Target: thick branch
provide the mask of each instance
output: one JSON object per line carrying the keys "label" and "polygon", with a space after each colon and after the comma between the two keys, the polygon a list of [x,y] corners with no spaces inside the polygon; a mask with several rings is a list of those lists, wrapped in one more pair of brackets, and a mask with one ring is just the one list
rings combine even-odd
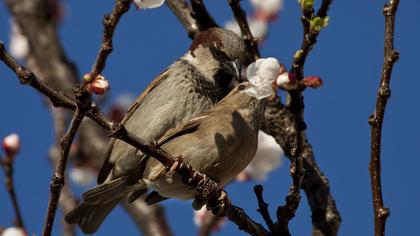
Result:
{"label": "thick branch", "polygon": [[[106,117],[102,113],[95,105],[91,105],[84,114],[94,120],[100,125],[108,131],[110,136],[121,140],[135,147],[144,153],[155,158],[168,168],[173,166],[175,158],[170,155],[161,149],[152,144],[147,144],[141,139],[130,133],[120,124],[111,121]],[[73,110],[77,109],[76,101],[56,91],[45,83],[39,80],[32,72],[20,65],[6,52],[2,43],[0,43],[0,58],[18,77],[21,83],[30,85],[50,98],[53,104]],[[217,187],[217,183],[212,180],[205,175],[194,171],[191,167],[181,163],[175,171],[182,177],[184,182],[197,190],[204,199],[216,199],[217,205],[223,205],[223,203],[218,201],[221,194]],[[256,223],[240,208],[229,203],[224,205],[224,210],[221,214],[225,216],[238,225],[239,229],[243,230],[253,235],[266,235],[267,231],[260,225]]]}
{"label": "thick branch", "polygon": [[385,235],[385,230],[386,220],[390,214],[389,208],[384,207],[381,182],[381,164],[380,155],[381,145],[382,127],[386,106],[391,93],[390,86],[390,82],[393,66],[399,57],[399,53],[394,48],[393,42],[394,40],[394,29],[396,12],[399,4],[399,0],[390,0],[389,3],[384,6],[383,11],[385,18],[384,62],[383,64],[380,85],[377,97],[375,111],[369,118],[369,123],[371,127],[371,160],[369,166],[371,179],[372,191],[374,213],[375,231],[374,229],[375,236],[381,236]]}
{"label": "thick branch", "polygon": [[175,15],[187,31],[189,37],[192,39],[200,32],[202,28],[199,23],[193,16],[193,11],[191,6],[184,0],[167,0],[166,3],[171,10]]}
{"label": "thick branch", "polygon": [[[311,146],[305,136],[305,142],[303,148],[303,166],[305,170],[305,174],[303,178],[302,187],[306,194],[312,213],[312,222],[314,227],[313,232],[314,235],[337,235],[341,220],[340,214],[337,210],[334,199],[330,191],[328,180],[320,170],[316,162]],[[289,109],[280,103],[272,103],[266,108],[265,117],[265,122],[262,123],[262,130],[267,133],[273,136],[283,149],[286,155],[290,160],[292,150],[296,145],[296,129],[294,128],[295,116],[291,113]]]}
{"label": "thick branch", "polygon": [[251,31],[250,31],[245,11],[241,8],[240,4],[240,0],[228,0],[228,2],[231,8],[235,18],[239,26],[241,31],[242,37],[245,43],[247,49],[246,62],[247,65],[253,62],[259,58],[260,58],[260,53],[258,47],[257,41],[252,35]]}
{"label": "thick branch", "polygon": [[203,1],[204,0],[191,0],[191,4],[193,12],[192,13],[193,18],[197,21],[200,22],[200,31],[203,31],[210,28],[214,27],[218,27],[217,23],[214,20],[207,10],[207,9]]}

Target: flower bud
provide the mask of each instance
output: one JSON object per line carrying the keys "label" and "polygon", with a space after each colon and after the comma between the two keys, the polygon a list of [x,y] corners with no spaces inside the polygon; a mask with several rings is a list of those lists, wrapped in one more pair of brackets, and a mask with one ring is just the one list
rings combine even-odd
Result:
{"label": "flower bud", "polygon": [[86,89],[87,89],[88,92],[93,93],[99,95],[105,94],[110,88],[110,84],[109,83],[105,78],[104,76],[100,75],[98,75],[92,82],[88,84]]}
{"label": "flower bud", "polygon": [[2,145],[3,149],[7,155],[13,156],[17,154],[20,148],[20,142],[19,137],[17,134],[13,133],[4,138],[3,141]]}
{"label": "flower bud", "polygon": [[307,76],[309,77],[305,77],[301,82],[304,86],[313,88],[317,88],[321,86],[322,86],[323,82],[321,78],[317,76]]}

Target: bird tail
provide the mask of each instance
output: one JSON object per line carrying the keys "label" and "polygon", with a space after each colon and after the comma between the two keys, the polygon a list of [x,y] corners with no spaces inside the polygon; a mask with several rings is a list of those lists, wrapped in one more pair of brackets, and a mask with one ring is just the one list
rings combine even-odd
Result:
{"label": "bird tail", "polygon": [[83,194],[83,198],[82,202],[78,204],[75,209],[71,211],[65,216],[65,220],[69,223],[74,224],[78,224],[84,233],[91,234],[95,232],[99,227],[110,212],[124,197],[130,190],[126,184],[126,178],[122,177],[110,181],[99,185],[90,190]]}

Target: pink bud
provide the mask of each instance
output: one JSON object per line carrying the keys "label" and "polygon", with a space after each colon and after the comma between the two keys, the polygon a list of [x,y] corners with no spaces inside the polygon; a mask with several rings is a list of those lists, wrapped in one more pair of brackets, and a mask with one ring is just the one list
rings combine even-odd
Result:
{"label": "pink bud", "polygon": [[105,94],[110,88],[109,82],[101,75],[98,75],[94,80],[94,81],[88,84],[87,89],[88,92],[93,93],[99,95]]}
{"label": "pink bud", "polygon": [[18,152],[20,148],[20,142],[19,137],[17,134],[13,133],[4,138],[3,141],[2,145],[3,149],[7,155],[9,155],[13,156],[18,153]]}
{"label": "pink bud", "polygon": [[304,86],[313,88],[317,88],[321,86],[322,86],[323,82],[321,78],[317,76],[307,76],[309,77],[305,77],[301,82]]}

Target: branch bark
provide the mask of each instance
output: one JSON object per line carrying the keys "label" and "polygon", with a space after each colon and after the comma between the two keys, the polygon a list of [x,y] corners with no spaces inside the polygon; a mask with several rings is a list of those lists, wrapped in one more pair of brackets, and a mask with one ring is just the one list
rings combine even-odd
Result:
{"label": "branch bark", "polygon": [[375,111],[369,116],[369,123],[371,127],[371,160],[369,166],[371,180],[374,216],[374,236],[381,236],[385,235],[385,229],[386,221],[390,213],[389,208],[385,207],[383,201],[381,181],[381,163],[380,156],[381,144],[382,128],[387,102],[391,94],[390,86],[390,82],[393,66],[399,57],[399,53],[394,48],[394,38],[395,18],[399,2],[399,0],[391,0],[383,7],[383,12],[385,19],[384,61],[382,69],[380,84],[376,100],[376,104]]}
{"label": "branch bark", "polygon": [[184,0],[167,0],[166,3],[167,5],[185,28],[189,37],[192,39],[201,31],[202,27],[199,22],[199,21],[194,18],[193,15],[193,11],[191,6]]}
{"label": "branch bark", "polygon": [[253,62],[259,58],[261,57],[260,54],[258,47],[257,41],[258,40],[253,37],[248,24],[246,13],[241,7],[240,4],[240,0],[228,0],[228,2],[234,15],[235,19],[237,22],[240,28],[242,37],[245,43],[245,45],[247,49],[246,62],[245,64],[247,65]]}
{"label": "branch bark", "polygon": [[67,132],[63,137],[61,141],[61,148],[60,159],[59,159],[53,176],[50,185],[50,195],[47,214],[42,235],[47,236],[51,235],[52,229],[54,222],[55,215],[63,186],[65,182],[65,171],[70,150],[71,144],[72,144],[77,131],[87,110],[88,110],[91,102],[89,95],[87,98],[81,94],[81,96],[77,96],[77,106],[71,122],[70,127]]}
{"label": "branch bark", "polygon": [[[322,235],[337,235],[341,222],[341,218],[336,206],[334,199],[331,193],[328,180],[318,166],[311,146],[308,142],[305,133],[305,142],[303,146],[303,167],[305,171],[301,187],[305,192],[312,213],[313,235],[321,236]],[[265,121],[262,125],[262,130],[267,133],[273,136],[283,149],[286,155],[290,160],[292,147],[295,147],[296,138],[296,130],[293,128],[295,120],[294,116],[289,109],[280,103],[274,103],[276,104],[271,104],[266,108]]]}

